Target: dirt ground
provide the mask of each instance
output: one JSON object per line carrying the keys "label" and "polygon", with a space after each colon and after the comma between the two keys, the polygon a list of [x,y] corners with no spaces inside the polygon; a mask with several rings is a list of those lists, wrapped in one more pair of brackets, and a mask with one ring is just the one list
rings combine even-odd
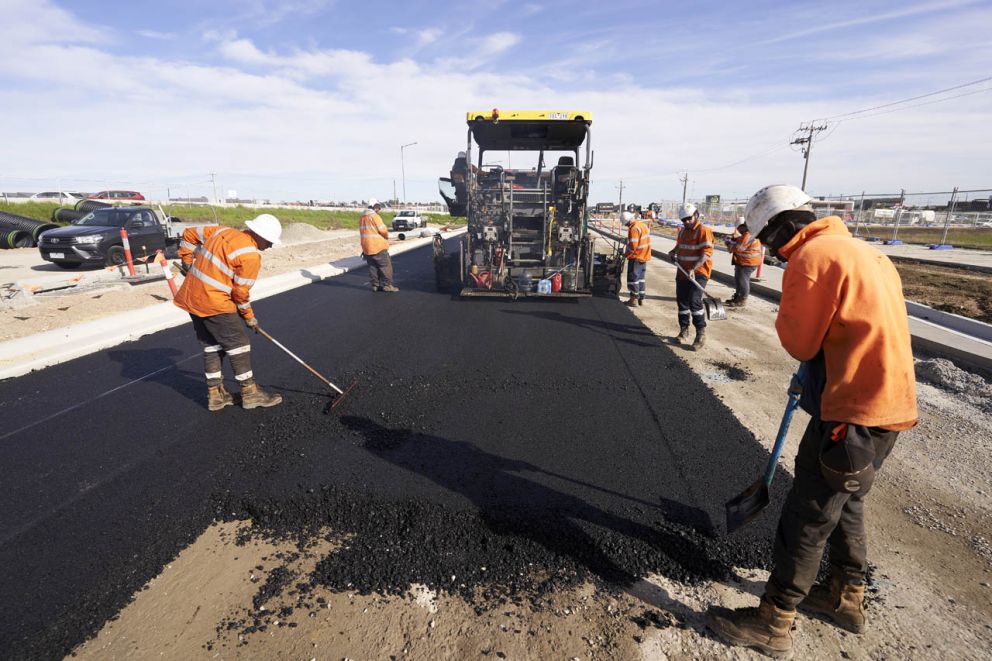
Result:
{"label": "dirt ground", "polygon": [[936,309],[976,319],[986,323],[992,323],[992,274],[962,268],[939,266],[921,263],[910,259],[901,258],[892,260],[901,276],[905,298],[930,306]]}
{"label": "dirt ground", "polygon": [[[86,279],[78,287],[30,296],[16,296],[0,301],[0,341],[18,338],[53,329],[84,322],[170,300],[171,295],[164,279],[134,286],[122,282],[114,269],[65,272],[39,258],[35,248],[0,252],[0,281],[10,283],[33,279],[49,279],[62,275],[67,282],[80,277]],[[273,248],[263,254],[261,277],[267,277],[324,262],[331,262],[361,254],[356,230],[322,231],[303,223],[287,225],[284,231],[285,245]],[[174,269],[177,284],[181,284],[182,276]],[[9,296],[13,289],[3,289]]]}
{"label": "dirt ground", "polygon": [[[588,587],[549,596],[540,609],[526,602],[493,609],[478,608],[460,598],[415,588],[405,598],[323,591],[306,585],[306,576],[318,557],[340,543],[331,532],[297,543],[238,539],[238,524],[216,524],[185,550],[94,638],[75,650],[78,657],[97,659],[133,658],[440,659],[758,659],[753,652],[725,647],[704,630],[703,613],[710,602],[734,607],[756,603],[767,574],[743,571],[740,583],[688,586],[651,576],[619,595]],[[992,385],[944,361],[918,356],[920,425],[902,435],[868,499],[867,514],[872,569],[868,603],[869,631],[856,637],[802,614],[795,630],[797,659],[987,659],[992,640]],[[774,329],[775,305],[752,298],[748,308],[708,327],[708,345],[700,352],[678,349],[683,359],[767,446],[771,446],[785,402],[785,388],[796,363],[779,348]],[[673,267],[654,259],[648,270],[648,301],[634,313],[659,336],[668,338],[677,331]],[[789,471],[807,417],[799,411],[792,425],[782,464]],[[732,291],[713,282],[711,292],[726,299]],[[741,475],[741,489],[756,476]],[[772,507],[762,516],[777,517]]]}

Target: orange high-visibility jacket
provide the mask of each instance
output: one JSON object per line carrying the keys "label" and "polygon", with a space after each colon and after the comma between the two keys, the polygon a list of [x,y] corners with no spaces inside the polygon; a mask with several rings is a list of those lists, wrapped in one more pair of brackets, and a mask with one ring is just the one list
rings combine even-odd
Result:
{"label": "orange high-visibility jacket", "polygon": [[820,401],[821,420],[874,426],[896,431],[912,428],[917,420],[914,366],[906,308],[899,274],[889,259],[867,243],[854,239],[840,218],[832,215],[803,227],[779,252],[789,261],[783,277],[782,294],[776,327],[782,346],[797,360],[810,361],[822,350],[826,373],[826,381]]}
{"label": "orange high-visibility jacket", "polygon": [[[697,219],[695,224],[688,228],[684,227],[679,230],[676,241],[675,252],[675,258],[686,272],[690,272],[700,264],[695,273],[709,279],[712,271],[713,237],[712,230]],[[683,279],[686,277],[679,271],[676,279]]]}
{"label": "orange high-visibility jacket", "polygon": [[729,249],[732,255],[732,263],[741,266],[758,266],[761,262],[761,245],[757,238],[752,238],[750,232],[747,232],[734,238],[730,244]]}
{"label": "orange high-visibility jacket", "polygon": [[256,280],[261,266],[261,256],[256,241],[247,232],[224,226],[215,225],[188,229],[184,232],[180,246],[179,255],[183,263],[191,265],[186,277],[173,302],[179,307],[197,316],[202,317],[237,311],[246,320],[254,317],[250,303],[249,290]]}
{"label": "orange high-visibility jacket", "polygon": [[388,230],[381,218],[374,210],[367,208],[360,220],[359,226],[361,246],[363,254],[368,255],[374,255],[388,249]]}
{"label": "orange high-visibility jacket", "polygon": [[650,235],[650,230],[647,224],[641,221],[635,220],[628,226],[628,237],[626,257],[641,263],[645,263],[651,260]]}

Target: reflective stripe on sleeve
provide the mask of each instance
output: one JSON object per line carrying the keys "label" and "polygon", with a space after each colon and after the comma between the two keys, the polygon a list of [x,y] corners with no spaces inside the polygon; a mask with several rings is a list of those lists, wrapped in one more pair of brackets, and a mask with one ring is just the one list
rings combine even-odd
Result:
{"label": "reflective stripe on sleeve", "polygon": [[237,304],[237,309],[242,310],[248,309],[252,306],[250,302],[246,302],[246,303]]}
{"label": "reflective stripe on sleeve", "polygon": [[243,278],[237,275],[233,275],[233,279],[236,284],[250,286],[255,284],[256,280],[248,278]]}
{"label": "reflective stripe on sleeve", "polygon": [[253,247],[246,247],[235,250],[228,254],[228,259],[232,260],[238,257],[243,254],[255,253],[259,252],[257,248]]}
{"label": "reflective stripe on sleeve", "polygon": [[233,277],[234,271],[218,257],[204,247],[200,247],[200,254],[229,277]]}

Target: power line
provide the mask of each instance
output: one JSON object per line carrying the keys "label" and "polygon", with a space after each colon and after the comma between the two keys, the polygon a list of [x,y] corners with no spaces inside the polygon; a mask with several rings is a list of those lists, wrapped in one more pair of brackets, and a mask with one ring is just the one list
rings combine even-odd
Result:
{"label": "power line", "polygon": [[968,96],[991,92],[992,88],[975,90],[951,96],[908,106],[899,107],[867,115],[852,117],[834,122],[835,126],[842,123],[875,117],[899,111],[930,105]]}
{"label": "power line", "polygon": [[904,99],[850,112],[827,117],[822,121],[828,121],[861,114],[925,98],[991,81],[992,81],[992,76],[932,92]]}

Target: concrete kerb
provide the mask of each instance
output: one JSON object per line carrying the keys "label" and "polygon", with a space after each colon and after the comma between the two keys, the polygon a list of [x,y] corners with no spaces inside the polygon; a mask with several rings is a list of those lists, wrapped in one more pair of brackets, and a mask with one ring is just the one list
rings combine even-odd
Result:
{"label": "concrete kerb", "polygon": [[[979,321],[940,311],[918,303],[906,301],[910,331],[914,348],[930,356],[947,358],[964,367],[985,374],[992,374],[992,326]],[[781,301],[781,290],[766,284],[751,281],[751,293],[776,302]],[[734,287],[733,274],[721,271],[714,262],[712,279]],[[625,239],[603,228],[590,228],[596,232],[615,241]],[[652,249],[652,256],[671,263],[667,252]]]}
{"label": "concrete kerb", "polygon": [[[190,322],[189,315],[170,301],[143,308],[0,343],[0,379],[12,378],[115,346],[163,330]],[[252,289],[252,300],[257,301],[289,290],[343,274],[366,265],[361,255],[260,279]],[[390,246],[390,254],[397,254],[427,246],[433,241],[433,237],[409,240]],[[442,233],[447,238],[461,234],[465,229]]]}

